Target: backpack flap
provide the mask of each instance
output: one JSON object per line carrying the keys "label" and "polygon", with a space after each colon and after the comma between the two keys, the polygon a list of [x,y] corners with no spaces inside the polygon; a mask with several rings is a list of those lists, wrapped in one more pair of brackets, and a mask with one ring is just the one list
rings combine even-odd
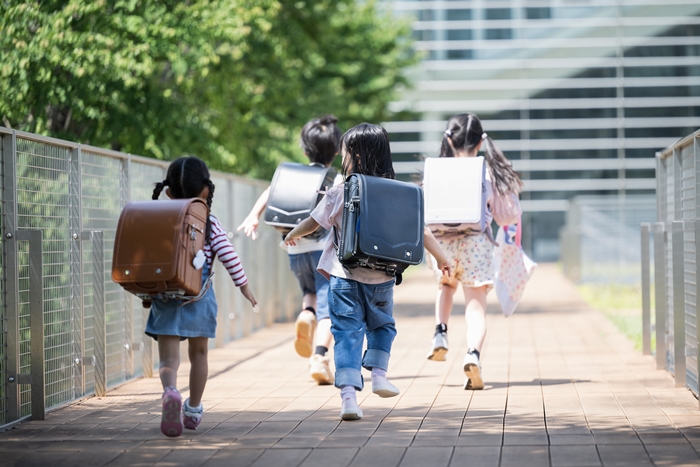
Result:
{"label": "backpack flap", "polygon": [[112,279],[132,293],[156,294],[179,290],[185,293],[197,293],[201,285],[201,270],[196,270],[192,263],[196,253],[204,247],[206,224],[209,210],[205,202],[199,198],[151,201],[135,201],[127,203],[120,216],[115,237],[112,266]]}
{"label": "backpack flap", "polygon": [[385,261],[414,265],[420,264],[423,257],[423,239],[424,211],[422,190],[417,185],[390,179],[360,175],[352,175],[358,178],[360,194],[359,237],[357,249],[366,255]]}
{"label": "backpack flap", "polygon": [[424,173],[425,207],[425,220],[431,230],[437,235],[480,233],[486,231],[486,188],[485,183],[486,165],[483,156],[458,158],[426,158]]}
{"label": "backpack flap", "polygon": [[335,168],[327,168],[321,165],[307,165],[286,162],[279,165],[273,177],[268,201],[264,216],[264,222],[282,232],[287,233],[299,223],[308,217],[323,196],[318,191],[323,191],[327,187],[331,187],[337,172]]}

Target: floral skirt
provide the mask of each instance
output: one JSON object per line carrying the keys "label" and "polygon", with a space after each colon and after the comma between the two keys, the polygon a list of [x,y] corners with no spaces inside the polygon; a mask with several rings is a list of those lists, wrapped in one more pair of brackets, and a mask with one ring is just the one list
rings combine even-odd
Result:
{"label": "floral skirt", "polygon": [[487,286],[487,292],[493,288],[494,280],[494,264],[493,253],[494,247],[485,234],[480,234],[446,239],[436,238],[449,262],[452,269],[450,278],[438,270],[435,259],[431,257],[430,263],[440,286],[445,284],[455,287],[460,283],[465,287],[475,287]]}

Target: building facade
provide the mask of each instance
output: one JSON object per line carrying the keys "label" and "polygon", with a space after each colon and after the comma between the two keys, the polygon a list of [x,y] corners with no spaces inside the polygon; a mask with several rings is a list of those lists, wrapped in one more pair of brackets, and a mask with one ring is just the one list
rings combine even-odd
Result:
{"label": "building facade", "polygon": [[556,260],[560,252],[559,235],[571,199],[577,195],[631,196],[654,193],[654,154],[700,126],[700,0],[479,0],[421,1],[384,1],[398,16],[410,19],[416,49],[423,59],[410,73],[412,86],[401,91],[399,99],[390,106],[395,116],[384,124],[391,136],[396,172],[407,178],[420,173],[423,158],[437,155],[447,119],[456,113],[471,112],[478,114],[484,128],[509,158],[525,180],[521,198],[524,210],[524,247],[537,261]]}

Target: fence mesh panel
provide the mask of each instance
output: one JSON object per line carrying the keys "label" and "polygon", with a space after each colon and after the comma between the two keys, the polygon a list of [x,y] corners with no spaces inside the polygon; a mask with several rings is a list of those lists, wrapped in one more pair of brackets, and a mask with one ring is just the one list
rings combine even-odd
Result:
{"label": "fence mesh panel", "polygon": [[[70,150],[22,140],[17,140],[17,223],[19,229],[41,230],[43,237],[43,280],[45,351],[45,374],[46,406],[51,407],[74,399],[73,384],[74,371],[72,339],[72,320],[69,252],[70,246],[68,183],[70,156]],[[27,242],[20,242],[19,248],[20,300],[19,304],[20,322],[20,372],[30,373],[29,250]],[[21,395],[22,403],[21,410],[22,416],[31,412],[30,385],[23,385]]]}
{"label": "fence mesh panel", "polygon": [[[111,264],[118,219],[123,206],[130,200],[150,200],[155,183],[164,179],[167,163],[134,158],[123,154],[79,147],[75,144],[25,136],[16,136],[16,155],[2,159],[6,165],[16,158],[17,229],[41,230],[43,255],[42,284],[44,331],[45,408],[49,409],[95,392],[97,373],[93,365],[95,356],[100,355],[95,325],[98,308],[95,302],[94,252],[104,254],[104,318],[106,326],[106,354],[104,360],[107,389],[142,374],[150,374],[157,363],[156,346],[143,333],[149,310],[142,308],[141,301],[111,281]],[[211,346],[221,346],[277,319],[293,317],[299,297],[289,270],[281,274],[273,272],[287,256],[279,247],[279,234],[264,225],[260,227],[261,238],[254,242],[235,232],[235,228],[243,219],[265,186],[261,183],[212,171],[212,178],[217,186],[213,214],[217,215],[240,255],[263,311],[256,315],[234,286],[224,268],[218,265],[215,286],[220,308],[217,339],[211,341]],[[14,421],[8,419],[7,374],[8,369],[7,350],[9,331],[18,344],[20,352],[15,367],[18,374],[31,374],[30,291],[28,241],[17,241],[18,330],[9,330],[5,297],[6,268],[0,261],[0,318],[3,324],[0,334],[0,425]],[[32,414],[31,385],[22,383],[17,413],[20,418]],[[94,251],[89,236],[90,231],[102,232],[104,242],[103,251]],[[15,138],[5,129],[0,129],[2,138]]]}

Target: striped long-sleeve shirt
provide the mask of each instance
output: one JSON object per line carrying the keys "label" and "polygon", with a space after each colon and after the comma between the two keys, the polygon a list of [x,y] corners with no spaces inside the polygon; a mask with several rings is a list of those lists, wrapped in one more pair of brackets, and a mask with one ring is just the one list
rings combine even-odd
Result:
{"label": "striped long-sleeve shirt", "polygon": [[240,260],[233,246],[228,239],[226,231],[221,225],[217,218],[212,215],[210,216],[211,224],[211,231],[210,242],[204,248],[207,263],[211,269],[213,266],[213,254],[215,253],[230,275],[235,285],[239,287],[247,284],[248,280],[244,271]]}

